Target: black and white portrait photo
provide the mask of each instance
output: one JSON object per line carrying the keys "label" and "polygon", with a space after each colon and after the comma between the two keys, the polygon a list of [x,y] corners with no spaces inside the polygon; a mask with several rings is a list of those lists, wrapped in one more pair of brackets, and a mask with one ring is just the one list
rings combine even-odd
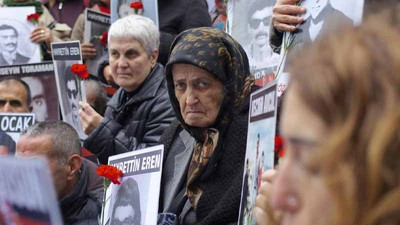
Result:
{"label": "black and white portrait photo", "polygon": [[30,90],[30,95],[32,111],[35,115],[36,122],[51,121],[59,121],[59,107],[57,95],[57,89],[53,63],[50,61],[45,62],[32,64],[24,64],[9,66],[0,66],[0,76],[6,78],[13,78],[22,79],[28,86]]}
{"label": "black and white portrait photo", "polygon": [[141,225],[141,221],[140,194],[139,187],[137,181],[133,178],[128,178],[123,181],[118,190],[116,196],[113,208],[111,219],[111,225],[120,225],[124,224],[135,225]]}
{"label": "black and white portrait photo", "polygon": [[275,3],[275,0],[254,0],[250,5],[247,12],[247,33],[249,34],[248,43],[244,47],[245,50],[249,59],[250,66],[252,71],[278,65],[279,55],[273,52],[269,44],[269,37],[270,21],[272,17],[272,9]]}
{"label": "black and white portrait photo", "polygon": [[79,63],[78,61],[74,61],[56,61],[56,76],[58,76],[58,81],[57,86],[63,120],[75,128],[79,135],[81,139],[87,138],[83,131],[78,113],[79,107],[79,102],[81,98],[81,94],[78,89],[78,82],[75,74],[71,73],[71,66],[75,63]]}
{"label": "black and white portrait photo", "polygon": [[29,62],[30,58],[26,56],[23,55],[17,51],[19,34],[17,30],[12,26],[10,26],[6,24],[2,24],[1,26],[0,24],[0,51],[1,49],[0,58],[0,65],[7,65],[24,64]]}
{"label": "black and white portrait photo", "polygon": [[361,22],[362,8],[357,6],[363,3],[363,0],[348,1],[346,0],[307,0],[302,3],[302,6],[306,8],[307,12],[301,16],[305,19],[305,22],[300,25],[297,30],[293,33],[294,37],[292,45],[295,48],[301,47],[302,43],[312,42],[327,33],[335,31],[345,26],[352,26]]}
{"label": "black and white portrait photo", "polygon": [[287,49],[281,47],[281,59],[278,74],[287,72],[285,64],[286,64],[286,60],[294,60],[293,55],[307,43],[311,43],[329,33],[337,32],[342,28],[348,26],[353,26],[358,24],[361,22],[363,11],[364,0],[355,0],[351,1],[345,0],[306,0],[301,3],[301,6],[305,7],[307,12],[300,16],[306,20],[303,23],[297,26],[297,30],[292,33],[286,33],[282,44],[287,46]]}
{"label": "black and white portrait photo", "polygon": [[54,73],[50,74],[46,74],[33,76],[25,76],[20,79],[24,80],[28,84],[30,88],[32,101],[31,103],[32,107],[32,111],[35,115],[36,122],[51,121],[55,121],[59,120],[58,104],[57,95],[56,83]]}
{"label": "black and white portrait photo", "polygon": [[232,26],[231,34],[243,47],[249,60],[250,70],[256,79],[256,83],[260,86],[264,86],[274,79],[274,73],[277,67],[279,60],[279,54],[274,53],[269,44],[269,40],[270,24],[272,16],[272,10],[276,0],[257,0],[235,1],[237,0],[230,2],[232,18],[230,23],[228,24]]}
{"label": "black and white portrait photo", "polygon": [[71,68],[73,64],[81,64],[82,62],[80,43],[79,41],[68,41],[66,42],[54,42],[51,44],[54,67],[57,85],[57,92],[63,120],[75,128],[81,140],[85,139],[88,136],[83,132],[80,119],[78,113],[80,101],[86,102],[85,89],[84,81],[81,81],[76,74],[72,73]]}
{"label": "black and white portrait photo", "polygon": [[39,62],[41,61],[40,54],[40,47],[38,44],[32,43],[29,39],[30,34],[36,25],[26,19],[27,15],[35,12],[35,9],[32,7],[9,7],[5,8],[1,7],[0,10],[0,66],[4,66]]}

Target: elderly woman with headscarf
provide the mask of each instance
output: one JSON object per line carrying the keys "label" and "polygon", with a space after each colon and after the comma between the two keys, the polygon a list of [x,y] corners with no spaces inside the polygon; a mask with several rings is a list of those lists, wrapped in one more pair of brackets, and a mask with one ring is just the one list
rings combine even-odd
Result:
{"label": "elderly woman with headscarf", "polygon": [[219,30],[211,28],[198,28],[184,31],[173,42],[166,71],[169,95],[178,120],[171,125],[162,136],[161,141],[168,152],[163,172],[160,210],[166,213],[174,213],[180,224],[237,224],[240,200],[247,132],[247,125],[249,105],[249,93],[254,80],[250,75],[247,57],[242,47],[228,35]]}
{"label": "elderly woman with headscarf", "polygon": [[108,103],[104,118],[96,112],[86,103],[81,103],[80,115],[84,131],[88,136],[84,143],[85,148],[96,154],[101,163],[106,164],[109,156],[147,147],[157,144],[163,131],[169,126],[174,117],[174,113],[169,100],[163,66],[157,63],[159,40],[159,30],[150,19],[137,15],[132,15],[118,20],[110,26],[108,36],[110,64],[114,80],[120,87]]}

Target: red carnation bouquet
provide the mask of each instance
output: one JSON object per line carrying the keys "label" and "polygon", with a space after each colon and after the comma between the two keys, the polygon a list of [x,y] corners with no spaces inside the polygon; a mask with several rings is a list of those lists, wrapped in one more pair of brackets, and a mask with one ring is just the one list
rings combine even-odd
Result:
{"label": "red carnation bouquet", "polygon": [[97,174],[100,176],[104,177],[104,194],[103,198],[102,213],[100,224],[104,225],[104,213],[105,205],[108,199],[106,199],[106,194],[107,190],[111,183],[118,185],[120,184],[119,178],[123,175],[123,172],[115,167],[110,165],[102,165],[97,168]]}
{"label": "red carnation bouquet", "polygon": [[40,16],[38,13],[32,13],[34,14],[30,14],[27,16],[27,20],[35,24],[39,22],[38,21]]}
{"label": "red carnation bouquet", "polygon": [[143,12],[144,7],[143,6],[142,2],[138,1],[136,2],[132,2],[130,5],[131,8],[134,9],[135,14],[141,15]]}

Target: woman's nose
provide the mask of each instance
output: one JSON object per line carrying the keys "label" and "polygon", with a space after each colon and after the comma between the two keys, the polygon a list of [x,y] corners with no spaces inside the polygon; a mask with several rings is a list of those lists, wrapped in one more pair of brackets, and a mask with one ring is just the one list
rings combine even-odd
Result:
{"label": "woman's nose", "polygon": [[128,62],[126,58],[122,56],[122,58],[121,56],[118,60],[118,66],[121,67],[127,67],[128,66]]}
{"label": "woman's nose", "polygon": [[186,105],[188,106],[192,106],[198,103],[199,101],[197,97],[195,92],[194,92],[192,88],[188,88],[186,98]]}

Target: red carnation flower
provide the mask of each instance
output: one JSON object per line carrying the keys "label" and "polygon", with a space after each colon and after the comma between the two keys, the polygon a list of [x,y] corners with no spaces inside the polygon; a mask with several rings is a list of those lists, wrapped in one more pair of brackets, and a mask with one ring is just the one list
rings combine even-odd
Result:
{"label": "red carnation flower", "polygon": [[80,79],[84,80],[85,79],[89,78],[89,74],[87,70],[87,66],[84,64],[83,64],[76,63],[71,66],[71,72],[75,74],[80,77]]}
{"label": "red carnation flower", "polygon": [[108,179],[115,184],[120,184],[119,180],[118,180],[122,175],[123,174],[122,171],[113,166],[107,165],[102,165],[97,168],[97,174],[100,176],[102,176]]}
{"label": "red carnation flower", "polygon": [[134,2],[130,4],[130,7],[134,9],[138,9],[137,10],[139,9],[143,9],[143,5],[142,2],[138,1],[136,2]]}
{"label": "red carnation flower", "polygon": [[108,41],[108,32],[104,32],[99,40],[99,43],[104,47],[107,45]]}
{"label": "red carnation flower", "polygon": [[34,14],[30,14],[27,16],[27,20],[31,21],[33,23],[37,23],[40,16],[38,13],[32,13]]}

